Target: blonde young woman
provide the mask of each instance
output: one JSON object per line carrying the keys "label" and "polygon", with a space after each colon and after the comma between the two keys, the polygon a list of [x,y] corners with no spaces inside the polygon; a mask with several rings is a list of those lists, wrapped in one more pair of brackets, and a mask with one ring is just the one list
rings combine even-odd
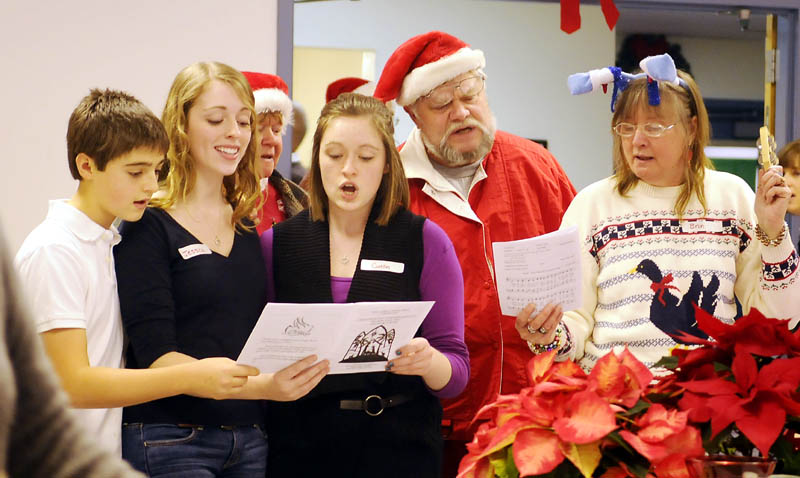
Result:
{"label": "blonde young woman", "polygon": [[[253,94],[245,78],[236,70],[221,63],[196,63],[182,70],[173,81],[162,118],[170,140],[165,194],[151,204],[139,222],[122,224],[122,242],[114,249],[123,322],[129,341],[127,366],[131,368],[160,367],[219,355],[236,359],[266,303],[266,282],[258,236],[250,219],[259,199],[259,163]],[[327,373],[327,362],[315,363],[313,355],[277,373],[237,378],[239,389],[225,400],[204,399],[182,395],[124,409],[123,455],[138,469],[152,476],[221,477],[263,476],[266,465],[267,444],[263,429],[265,424],[263,404],[253,399],[293,400],[308,393]]]}
{"label": "blonde young woman", "polygon": [[373,98],[347,92],[324,106],[314,137],[310,175],[310,209],[276,225],[261,236],[268,279],[269,300],[300,303],[378,301],[431,300],[436,302],[414,339],[396,349],[383,372],[330,375],[306,397],[291,403],[270,405],[270,476],[439,477],[442,448],[440,428],[442,410],[438,399],[458,396],[469,378],[468,352],[463,340],[464,322],[462,273],[451,242],[439,225],[408,212],[408,186],[393,138],[392,112],[380,101]]}

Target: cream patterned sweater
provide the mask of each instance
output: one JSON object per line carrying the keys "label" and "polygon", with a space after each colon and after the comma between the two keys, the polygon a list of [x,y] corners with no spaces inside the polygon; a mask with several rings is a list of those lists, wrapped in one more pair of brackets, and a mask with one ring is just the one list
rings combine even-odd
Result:
{"label": "cream patterned sweater", "polygon": [[737,298],[745,314],[753,307],[770,317],[800,320],[800,281],[798,277],[798,256],[788,235],[779,246],[764,247],[755,237],[754,193],[742,179],[728,173],[707,170],[704,183],[708,209],[706,213],[697,199],[693,198],[682,218],[677,217],[673,206],[681,187],[656,187],[640,182],[623,198],[616,192],[613,178],[604,179],[587,187],[576,196],[564,216],[561,227],[578,226],[582,244],[583,308],[565,313],[564,322],[569,327],[574,343],[570,356],[588,370],[604,354],[627,346],[638,359],[650,367],[677,344],[672,335],[681,331],[705,337],[695,326],[693,302],[725,322],[732,322],[737,315]]}

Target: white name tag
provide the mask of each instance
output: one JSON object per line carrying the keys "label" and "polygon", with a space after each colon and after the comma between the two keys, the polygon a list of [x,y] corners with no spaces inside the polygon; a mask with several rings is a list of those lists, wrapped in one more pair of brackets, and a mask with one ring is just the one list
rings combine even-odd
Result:
{"label": "white name tag", "polygon": [[706,230],[709,232],[723,232],[723,223],[720,221],[714,221],[708,220],[710,221],[706,221]]}
{"label": "white name tag", "polygon": [[404,270],[404,263],[390,261],[361,259],[361,270],[368,271],[383,271],[402,274]]}
{"label": "white name tag", "polygon": [[722,223],[717,221],[701,219],[694,221],[684,221],[682,224],[682,228],[686,231],[692,233],[707,233],[722,232],[723,228]]}
{"label": "white name tag", "polygon": [[178,249],[178,251],[184,260],[187,260],[199,255],[212,254],[212,252],[208,246],[199,242],[198,244],[192,244]]}

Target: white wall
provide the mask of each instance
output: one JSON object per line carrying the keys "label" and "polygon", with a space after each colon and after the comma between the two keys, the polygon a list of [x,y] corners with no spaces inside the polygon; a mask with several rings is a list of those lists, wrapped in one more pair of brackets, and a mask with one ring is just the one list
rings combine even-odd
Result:
{"label": "white wall", "polygon": [[684,55],[691,66],[692,72],[705,98],[763,100],[764,94],[764,40],[739,40],[715,38],[704,38],[677,36],[666,37],[670,43],[680,44]]}
{"label": "white wall", "polygon": [[[568,36],[560,30],[560,6],[556,3],[500,1],[428,0],[362,0],[358,2],[310,2],[295,5],[295,46],[374,49],[379,74],[390,55],[402,42],[417,34],[432,30],[445,30],[484,52],[486,56],[487,87],[490,104],[497,118],[499,128],[524,137],[548,139],[550,148],[578,189],[611,173],[610,95],[594,94],[571,97],[565,83],[569,74],[614,64],[614,35],[607,27],[599,6],[581,5],[582,25],[578,32]],[[413,126],[405,113],[400,111],[401,122],[398,126],[398,139],[404,140]]]}
{"label": "white wall", "polygon": [[0,219],[14,253],[24,238],[45,217],[48,199],[70,197],[78,184],[71,177],[67,166],[65,137],[67,122],[72,109],[92,87],[106,87],[125,90],[139,98],[159,117],[174,75],[184,66],[200,60],[216,60],[238,68],[275,73],[276,47],[277,0],[245,0],[228,5],[212,0],[139,0],[133,3],[98,0],[55,1],[3,0],[0,5],[0,64],[4,65],[0,101],[5,112],[0,116],[3,150],[3,178],[0,184]]}

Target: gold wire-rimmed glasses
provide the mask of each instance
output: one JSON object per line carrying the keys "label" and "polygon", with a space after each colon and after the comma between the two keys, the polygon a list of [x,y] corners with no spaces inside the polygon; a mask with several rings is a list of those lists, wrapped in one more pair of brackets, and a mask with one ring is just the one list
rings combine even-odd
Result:
{"label": "gold wire-rimmed glasses", "polygon": [[440,85],[427,94],[422,97],[426,99],[431,107],[437,109],[444,108],[450,104],[457,94],[460,101],[467,103],[473,102],[485,87],[485,78],[481,75],[476,75],[462,79],[456,83]]}
{"label": "gold wire-rimmed glasses", "polygon": [[665,125],[653,122],[639,125],[625,122],[617,123],[613,128],[613,131],[617,134],[622,137],[628,138],[633,136],[638,128],[641,127],[644,134],[649,137],[654,138],[663,136],[667,131],[673,128],[676,124]]}

